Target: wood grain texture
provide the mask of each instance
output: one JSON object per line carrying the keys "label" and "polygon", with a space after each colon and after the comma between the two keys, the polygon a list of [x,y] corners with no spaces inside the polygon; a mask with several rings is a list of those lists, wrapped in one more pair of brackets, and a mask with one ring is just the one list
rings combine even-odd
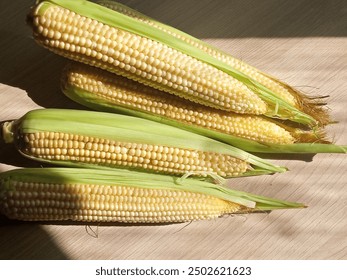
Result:
{"label": "wood grain texture", "polygon": [[[347,174],[346,155],[321,154],[313,157],[291,157],[273,160],[274,162],[288,166],[291,171],[284,174],[254,178],[234,179],[234,188],[273,197],[306,203],[310,207],[302,210],[279,211],[268,214],[260,214],[220,218],[216,220],[164,226],[94,225],[90,228],[79,224],[47,224],[11,222],[2,217],[0,221],[0,259],[347,259]],[[255,7],[253,1],[212,1],[204,0],[196,1],[122,0],[123,3],[195,35],[313,95],[330,95],[329,104],[333,117],[340,122],[330,127],[329,132],[338,144],[347,144],[347,37],[347,1],[314,1],[278,1],[272,0],[258,1]],[[20,3],[16,1],[2,1],[0,5],[0,62],[0,121],[17,118],[29,110],[40,107],[81,108],[63,96],[59,89],[59,77],[66,60],[38,47],[32,39],[30,29],[24,22],[31,3]],[[40,166],[19,156],[12,147],[2,146],[0,150],[0,172],[18,166]],[[98,231],[98,238],[93,237],[92,230]]]}

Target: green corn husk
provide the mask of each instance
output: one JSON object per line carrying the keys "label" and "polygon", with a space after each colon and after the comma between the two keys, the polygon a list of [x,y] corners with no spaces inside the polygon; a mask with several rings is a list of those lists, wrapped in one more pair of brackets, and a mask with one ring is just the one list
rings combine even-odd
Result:
{"label": "green corn husk", "polygon": [[[193,152],[200,152],[213,153],[227,155],[247,163],[249,166],[248,170],[240,175],[245,176],[267,174],[277,172],[283,172],[287,169],[272,164],[267,161],[231,146],[197,134],[163,124],[139,118],[129,116],[106,113],[77,110],[51,109],[39,109],[28,113],[18,120],[4,123],[2,128],[3,132],[3,139],[9,143],[13,142],[21,153],[30,158],[37,160],[61,165],[106,168],[110,168],[117,167],[116,164],[85,162],[81,162],[79,156],[74,156],[68,160],[53,158],[44,158],[32,153],[27,134],[43,133],[62,133],[85,136],[91,138],[97,138],[126,143],[154,145],[158,145],[183,149],[187,149]],[[51,146],[42,140],[42,153],[49,156]],[[70,148],[66,150],[66,154],[75,148]],[[128,168],[137,169],[136,165]],[[208,172],[204,175],[215,175]]]}
{"label": "green corn husk", "polygon": [[[206,136],[239,148],[248,152],[265,153],[304,153],[308,154],[321,153],[347,153],[347,147],[324,142],[324,132],[320,130],[315,133],[315,131],[307,131],[283,126],[283,128],[290,133],[301,134],[296,138],[295,136],[291,137],[299,142],[288,144],[282,144],[256,141],[242,137],[236,136],[231,133],[224,132],[214,129],[210,129],[196,124],[178,120],[152,111],[151,112],[139,109],[134,105],[125,104],[116,98],[112,100],[109,95],[98,94],[92,90],[86,90],[78,84],[84,79],[80,77],[78,82],[73,80],[75,76],[81,75],[81,77],[88,76],[102,92],[111,87],[116,91],[122,92],[124,85],[118,85],[118,77],[114,74],[89,66],[81,64],[68,64],[63,73],[61,87],[64,94],[76,102],[94,110],[125,114],[158,122],[173,126]],[[136,91],[141,93],[141,98],[145,100],[148,96],[151,97],[152,91],[149,96],[146,90],[150,88],[140,84],[135,85],[135,82],[129,81],[129,89]],[[201,112],[202,105],[199,107],[189,102],[190,110]],[[157,94],[167,94],[158,90]],[[177,106],[187,106],[182,100],[182,104]],[[307,143],[300,143],[301,138],[306,138],[302,140]],[[217,110],[211,111],[209,112],[217,112]],[[269,122],[274,122],[270,118]],[[280,128],[282,124],[278,124]],[[128,80],[124,78],[123,81]],[[178,98],[173,100],[180,100]]]}
{"label": "green corn husk", "polygon": [[43,13],[48,8],[53,5],[57,5],[70,10],[76,13],[89,18],[94,19],[107,25],[121,29],[150,39],[164,44],[172,48],[213,66],[242,82],[268,104],[270,110],[266,115],[272,118],[286,119],[295,122],[311,126],[319,125],[319,121],[315,117],[310,115],[291,105],[289,103],[278,97],[278,95],[248,76],[215,58],[209,55],[203,51],[189,44],[182,40],[173,37],[166,32],[152,26],[144,24],[137,20],[112,10],[91,2],[82,0],[69,1],[67,0],[50,0],[48,1],[40,1],[39,5],[36,10],[37,13]]}
{"label": "green corn husk", "polygon": [[[220,50],[213,46],[173,27],[162,23],[135,10],[127,6],[112,0],[98,0],[96,3],[123,14],[132,18],[144,24],[165,32],[178,39],[184,40],[187,43],[202,50],[216,59],[223,61],[223,58],[227,60],[230,67],[234,69],[233,65],[238,64],[251,69],[260,75],[274,82],[289,93],[294,100],[288,104],[296,106],[296,108],[313,117],[322,125],[329,124],[331,121],[327,111],[321,106],[326,105],[321,103],[321,99],[326,97],[312,97],[308,96],[280,80],[253,67],[242,61],[235,58],[229,54]],[[278,94],[277,97],[282,98]],[[238,70],[242,72],[239,68]]]}
{"label": "green corn husk", "polygon": [[[137,220],[131,217],[146,217],[151,215],[150,210],[156,208],[156,204],[144,211],[140,206],[145,202],[140,196],[135,209],[125,208],[126,200],[116,200],[111,198],[121,194],[116,194],[111,190],[112,186],[118,186],[152,190],[159,190],[182,191],[188,194],[196,193],[210,196],[239,205],[239,209],[234,212],[225,211],[216,216],[243,213],[247,213],[276,210],[280,209],[305,208],[303,204],[274,199],[225,188],[211,183],[193,179],[181,179],[177,177],[151,174],[115,169],[111,171],[105,170],[70,168],[29,168],[7,171],[0,174],[0,210],[10,218],[22,220],[35,220],[39,221],[54,220],[88,221],[153,222],[163,222],[163,219],[159,220]],[[177,220],[173,218],[166,220],[176,222],[184,222],[189,221],[172,212],[168,208],[165,213],[159,213],[155,216],[178,216]],[[189,204],[194,204],[194,199],[189,202],[175,202],[175,196],[173,196],[168,205],[172,203],[183,203],[180,207],[190,209]],[[96,192],[100,187],[109,189],[103,194],[104,200],[96,199],[100,194]],[[82,213],[88,210],[93,211],[93,218]],[[210,219],[216,217],[207,215],[195,219]],[[110,210],[118,208],[118,213]],[[106,201],[106,206],[99,206]],[[130,214],[126,215],[127,210]]]}

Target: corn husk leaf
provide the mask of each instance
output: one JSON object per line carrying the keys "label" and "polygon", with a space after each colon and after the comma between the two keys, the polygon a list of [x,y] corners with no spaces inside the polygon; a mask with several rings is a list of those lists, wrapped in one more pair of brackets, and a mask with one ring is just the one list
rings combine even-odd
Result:
{"label": "corn husk leaf", "polygon": [[[200,135],[181,129],[175,127],[144,119],[130,116],[100,112],[96,112],[80,110],[56,109],[37,109],[29,112],[13,124],[10,133],[16,134],[16,130],[24,133],[47,132],[56,132],[74,134],[108,139],[120,142],[143,143],[155,145],[159,145],[226,154],[243,160],[251,164],[254,170],[249,170],[244,176],[266,174],[277,172],[285,172],[286,168],[277,166],[265,160],[234,147]],[[76,163],[65,161],[56,161],[50,160],[51,163],[76,166]],[[79,164],[82,166],[88,166],[88,164]]]}
{"label": "corn husk leaf", "polygon": [[274,199],[269,198],[235,190],[233,190],[207,182],[190,178],[182,180],[178,177],[137,172],[120,169],[113,169],[113,171],[92,169],[68,168],[28,168],[24,169],[17,169],[0,173],[0,196],[10,190],[11,182],[13,181],[67,184],[83,184],[106,185],[118,185],[151,189],[167,189],[176,190],[199,193],[209,195],[245,206],[255,211],[265,211],[290,208],[305,208],[303,204]]}
{"label": "corn husk leaf", "polygon": [[68,0],[49,0],[41,2],[38,11],[42,13],[53,4],[63,7],[83,16],[91,18],[113,27],[118,28],[157,41],[211,65],[241,81],[268,103],[272,111],[267,114],[271,118],[289,119],[295,122],[312,126],[317,125],[317,121],[311,116],[303,112],[281,99],[274,93],[261,84],[241,72],[218,60],[199,49],[179,39],[173,37],[165,32],[151,26],[142,24],[142,23],[130,17],[117,12],[92,2],[81,0],[70,1]]}
{"label": "corn husk leaf", "polygon": [[[176,37],[182,38],[192,44],[202,46],[223,56],[228,57],[234,60],[235,58],[229,54],[209,44],[175,28],[158,21],[124,5],[113,0],[98,0],[96,3],[114,10],[138,20],[143,24],[147,24],[171,34]],[[321,100],[328,96],[324,96],[320,97],[308,96],[302,92],[273,76],[263,72],[256,68],[246,64],[244,61],[239,61],[243,65],[251,68],[258,73],[277,83],[283,88],[289,91],[296,100],[296,107],[305,113],[311,116],[318,121],[320,125],[325,125],[332,122],[328,113],[322,104]]]}
{"label": "corn husk leaf", "polygon": [[125,114],[158,122],[177,127],[215,139],[231,145],[248,152],[263,153],[294,153],[298,154],[333,153],[347,153],[347,146],[343,146],[331,144],[311,143],[279,144],[263,143],[239,137],[194,125],[176,121],[169,118],[146,112],[137,110],[124,106],[115,104],[111,101],[72,85],[65,85],[62,90],[64,94],[76,102],[94,110]]}

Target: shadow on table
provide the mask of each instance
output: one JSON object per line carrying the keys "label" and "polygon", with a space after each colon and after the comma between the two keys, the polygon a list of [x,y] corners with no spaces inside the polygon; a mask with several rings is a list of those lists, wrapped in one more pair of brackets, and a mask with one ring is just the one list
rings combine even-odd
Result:
{"label": "shadow on table", "polygon": [[55,243],[53,239],[49,235],[42,227],[41,225],[33,223],[26,223],[8,220],[2,216],[0,216],[0,241],[1,245],[0,256],[0,260],[66,260],[68,258]]}
{"label": "shadow on table", "polygon": [[[96,223],[74,222],[65,221],[59,222],[25,222],[10,220],[5,217],[0,215],[0,260],[67,260],[69,258],[59,247],[51,236],[47,232],[44,227],[49,225],[70,226],[75,226],[81,228],[81,232],[83,232],[83,226],[86,234],[91,238],[99,238],[99,227],[146,227],[150,226],[161,227],[171,225],[170,223],[154,224],[137,224],[113,222],[103,223]],[[187,223],[182,223],[183,225]]]}
{"label": "shadow on table", "polygon": [[[22,167],[35,167],[39,168],[40,167],[47,166],[49,165],[45,164],[31,160],[23,156],[15,149],[14,145],[10,144],[5,145],[1,143],[0,148],[0,164],[4,164],[13,166]],[[3,171],[0,167],[0,172]]]}
{"label": "shadow on table", "polygon": [[342,37],[347,36],[347,21],[342,19],[347,18],[347,2],[343,0],[321,1],[315,1],[313,5],[311,0],[294,1],[278,0],[265,0],[256,2],[253,0],[219,0],[215,1],[207,0],[177,0],[173,6],[172,1],[166,0],[137,1],[133,0],[118,0],[118,1],[160,21],[171,25],[195,36],[201,38],[238,38],[261,37],[265,38],[282,37]]}
{"label": "shadow on table", "polygon": [[2,65],[0,69],[0,82],[9,86],[22,89],[18,94],[27,94],[30,99],[35,103],[40,106],[48,108],[81,108],[83,107],[73,102],[64,95],[60,89],[60,80],[61,72],[67,60],[52,53],[36,45],[34,41],[28,34],[24,36],[0,31],[0,41],[9,46],[1,51],[0,57]]}
{"label": "shadow on table", "polygon": [[267,159],[272,160],[298,160],[308,162],[312,162],[314,157],[317,154],[298,154],[292,153],[294,154],[272,153],[251,153],[258,157]]}

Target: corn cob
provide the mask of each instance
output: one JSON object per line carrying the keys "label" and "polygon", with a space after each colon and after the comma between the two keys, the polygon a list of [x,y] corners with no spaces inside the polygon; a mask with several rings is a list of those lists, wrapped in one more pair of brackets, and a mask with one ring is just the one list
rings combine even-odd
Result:
{"label": "corn cob", "polygon": [[205,52],[215,58],[235,69],[247,75],[251,78],[267,87],[271,91],[276,93],[278,96],[289,104],[313,116],[322,124],[328,124],[330,119],[326,111],[322,106],[322,104],[315,101],[315,98],[310,98],[296,89],[270,75],[266,74],[242,61],[241,61],[226,53],[217,49],[212,46],[170,26],[166,25],[135,10],[112,0],[101,0],[96,3],[128,16],[150,26],[167,33],[174,37],[183,41]]}
{"label": "corn cob", "polygon": [[[186,129],[230,144],[250,152],[281,153],[289,153],[294,152],[298,153],[327,152],[346,152],[341,147],[329,144],[324,135],[323,131],[304,130],[300,128],[290,127],[270,119],[259,116],[239,114],[232,113],[214,109],[188,101],[103,70],[82,64],[70,63],[65,67],[62,77],[62,91],[73,100],[90,108],[102,111],[119,112],[156,121]],[[309,145],[303,144],[298,145],[293,143],[310,143]]]}
{"label": "corn cob", "polygon": [[[77,95],[88,101],[93,102],[93,95],[95,95],[96,103],[101,105],[103,100],[110,104],[118,105],[126,108],[133,109],[190,124],[201,126],[215,130],[262,142],[285,144],[293,143],[295,141],[289,132],[270,121],[258,116],[254,116],[231,113],[214,109],[204,106],[192,103],[180,98],[138,83],[129,79],[109,73],[100,69],[81,64],[69,64],[64,70],[62,78],[62,88],[64,93],[71,98],[78,101]],[[82,94],[88,91],[88,97],[84,98]]]}
{"label": "corn cob", "polygon": [[86,63],[90,63],[133,79],[179,96],[197,101],[196,98],[201,98],[200,102],[207,105],[220,107],[240,112],[265,113],[267,105],[244,85],[221,71],[200,62],[194,59],[148,39],[125,31],[107,26],[80,16],[66,9],[50,5],[43,8],[39,7],[34,14],[35,39],[46,47],[57,53]]}
{"label": "corn cob", "polygon": [[111,168],[118,167],[179,175],[189,174],[206,176],[210,174],[225,177],[230,177],[257,174],[263,174],[286,171],[283,167],[274,166],[266,161],[233,147],[194,133],[151,121],[127,116],[113,114],[73,110],[53,109],[42,109],[29,112],[19,120],[5,123],[3,127],[3,137],[6,142],[13,142],[21,153],[34,159],[62,165],[85,166],[96,166],[100,168]]}
{"label": "corn cob", "polygon": [[286,119],[309,125],[317,125],[317,120],[284,101],[271,91],[256,81],[203,51],[154,27],[150,26],[112,10],[87,1],[48,0],[38,4],[28,18],[33,27],[34,37],[38,43],[58,54],[62,55],[71,59],[99,67],[150,86],[179,96],[201,104],[228,111],[251,114],[264,114],[271,117]]}
{"label": "corn cob", "polygon": [[301,208],[305,205],[271,199],[228,189],[210,183],[192,179],[185,179],[178,183],[176,178],[168,176],[139,173],[116,169],[112,171],[89,169],[67,168],[31,168],[8,171],[0,174],[0,212],[12,219],[31,221],[61,221],[65,220],[89,222],[159,223],[174,223],[208,219],[213,219],[225,215],[290,208]]}

